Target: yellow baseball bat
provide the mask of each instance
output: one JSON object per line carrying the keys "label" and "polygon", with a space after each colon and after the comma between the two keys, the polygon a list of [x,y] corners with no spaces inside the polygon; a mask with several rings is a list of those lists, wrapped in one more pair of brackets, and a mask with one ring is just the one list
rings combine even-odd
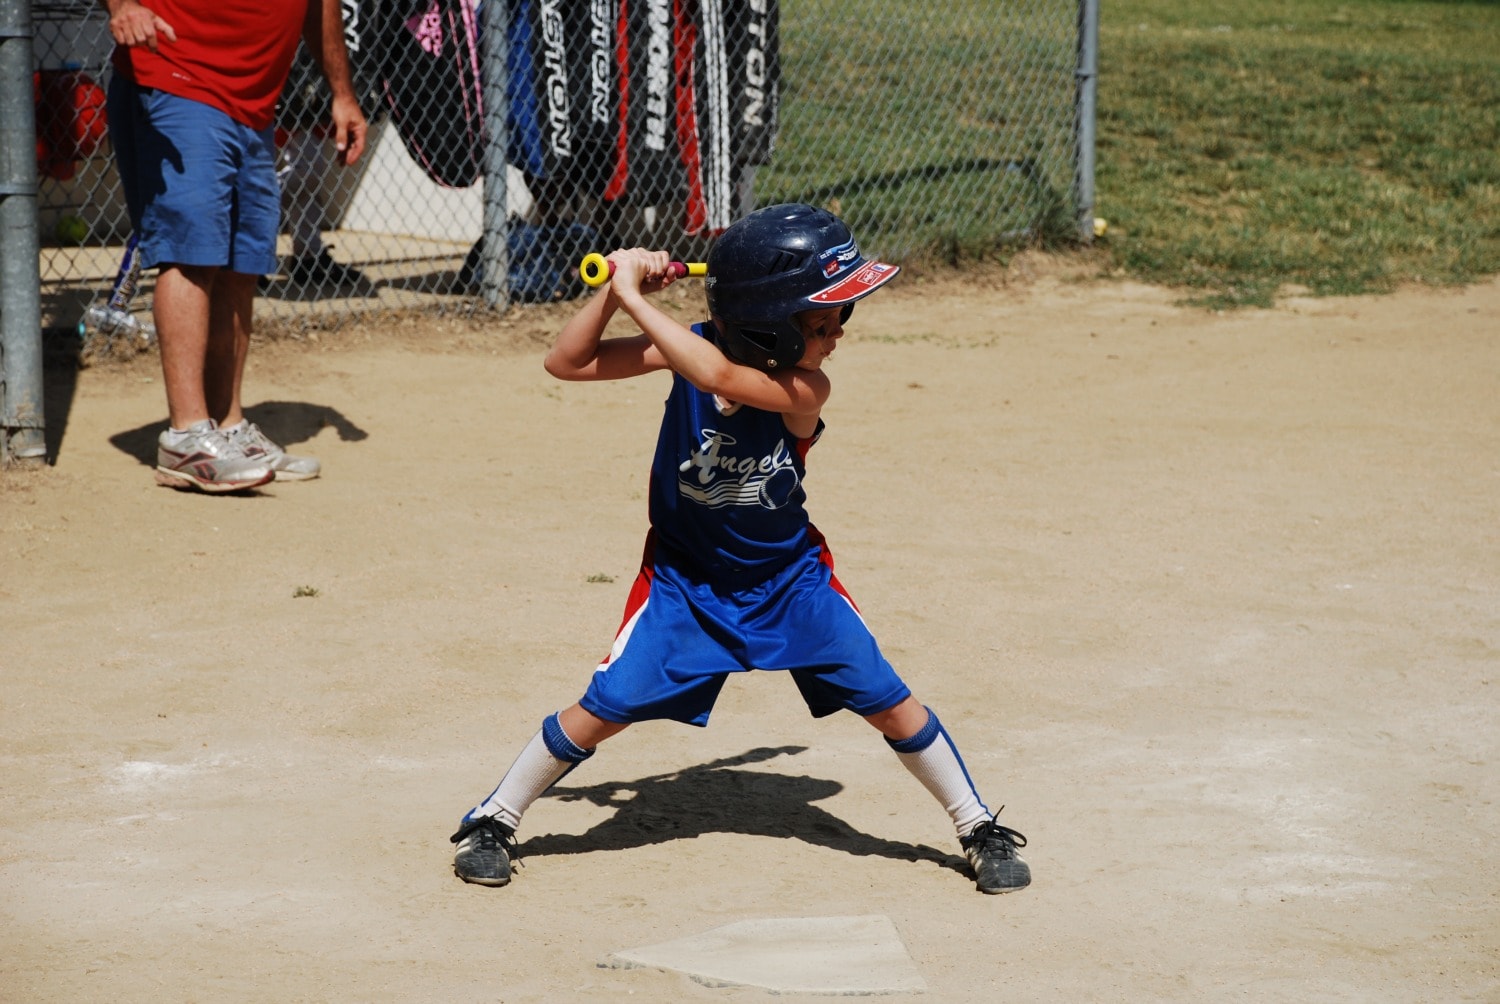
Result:
{"label": "yellow baseball bat", "polygon": [[[601,253],[590,253],[583,258],[579,267],[580,276],[586,284],[592,287],[599,287],[609,280],[612,273],[612,266]],[[688,276],[699,277],[707,275],[707,267],[705,262],[691,262],[687,263],[674,261],[669,263],[669,269],[679,277]]]}

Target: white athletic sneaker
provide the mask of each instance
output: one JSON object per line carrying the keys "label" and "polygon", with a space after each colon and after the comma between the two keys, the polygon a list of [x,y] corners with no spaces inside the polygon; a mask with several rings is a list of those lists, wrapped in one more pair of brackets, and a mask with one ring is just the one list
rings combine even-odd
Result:
{"label": "white athletic sneaker", "polygon": [[321,463],[315,458],[290,454],[265,436],[254,423],[244,420],[238,427],[227,430],[226,435],[239,444],[248,458],[269,464],[273,470],[275,479],[281,481],[301,481],[320,477]]}
{"label": "white athletic sneaker", "polygon": [[192,488],[211,493],[238,491],[262,485],[274,479],[275,472],[266,460],[249,457],[241,446],[218,428],[213,420],[205,419],[190,426],[186,431],[166,430],[159,435],[155,478],[160,485],[177,488]]}

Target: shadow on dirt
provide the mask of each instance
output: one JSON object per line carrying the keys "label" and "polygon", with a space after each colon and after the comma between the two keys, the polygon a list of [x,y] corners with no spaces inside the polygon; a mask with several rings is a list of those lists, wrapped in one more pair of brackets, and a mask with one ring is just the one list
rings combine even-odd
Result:
{"label": "shadow on dirt", "polygon": [[[304,402],[268,401],[244,408],[246,417],[260,427],[266,436],[284,448],[313,439],[325,426],[333,426],[343,442],[357,442],[368,438],[368,433],[332,407]],[[140,461],[143,465],[155,467],[157,439],[165,424],[163,420],[118,433],[109,439],[116,448]]]}
{"label": "shadow on dirt", "polygon": [[546,796],[567,801],[582,801],[617,810],[613,816],[579,835],[545,834],[522,841],[521,858],[621,850],[720,832],[793,839],[858,856],[874,855],[900,861],[928,862],[965,874],[968,866],[962,857],[927,846],[889,840],[863,833],[812,803],[838,794],[844,786],[833,780],[736,768],[806,751],[804,746],[753,749],[741,755],[633,781],[606,782],[588,787],[553,788]]}

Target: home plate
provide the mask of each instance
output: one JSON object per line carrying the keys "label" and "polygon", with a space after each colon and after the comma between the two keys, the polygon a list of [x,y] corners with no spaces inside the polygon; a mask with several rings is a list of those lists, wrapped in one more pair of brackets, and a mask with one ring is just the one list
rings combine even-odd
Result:
{"label": "home plate", "polygon": [[926,985],[889,918],[882,915],[768,919],[734,923],[674,941],[618,951],[599,965],[608,968],[658,968],[680,972],[707,986],[754,986],[778,993],[861,995],[925,992]]}

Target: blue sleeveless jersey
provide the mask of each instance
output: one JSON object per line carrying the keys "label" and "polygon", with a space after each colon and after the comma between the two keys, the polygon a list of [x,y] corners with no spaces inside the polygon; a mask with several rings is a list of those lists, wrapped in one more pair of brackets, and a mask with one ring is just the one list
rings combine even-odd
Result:
{"label": "blue sleeveless jersey", "polygon": [[[597,668],[580,703],[585,710],[607,721],[628,723],[662,718],[704,726],[728,675],[755,670],[789,672],[810,712],[819,717],[846,708],[864,717],[893,707],[911,694],[884,656],[847,592],[834,575],[832,554],[804,511],[805,456],[825,428],[820,420],[812,437],[797,440],[786,429],[780,415],[747,407],[725,408],[674,373],[653,462],[649,503],[652,528],[611,652]],[[692,329],[703,338],[710,321]]]}
{"label": "blue sleeveless jersey", "polygon": [[[658,560],[665,560],[693,575],[735,589],[761,581],[788,565],[815,542],[816,532],[810,532],[803,485],[806,453],[824,430],[821,419],[812,437],[798,440],[788,432],[780,415],[744,406],[721,407],[714,395],[702,392],[681,376],[674,373],[653,460],[649,500],[650,521],[655,532]],[[692,326],[697,336],[706,337],[710,321]]]}

